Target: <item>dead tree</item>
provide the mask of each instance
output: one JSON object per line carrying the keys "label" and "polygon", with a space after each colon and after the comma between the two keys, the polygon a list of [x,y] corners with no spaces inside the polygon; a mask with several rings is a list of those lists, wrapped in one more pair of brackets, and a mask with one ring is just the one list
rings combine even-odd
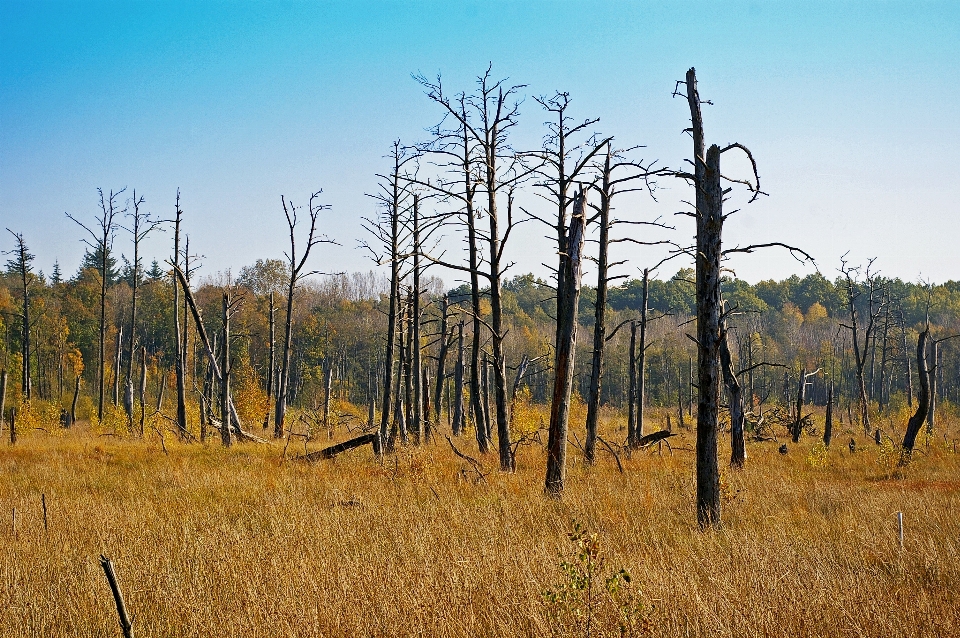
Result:
{"label": "dead tree", "polygon": [[310,224],[302,255],[298,257],[296,247],[296,230],[298,222],[298,208],[291,202],[287,202],[284,196],[280,197],[289,231],[290,251],[285,253],[289,268],[289,280],[287,288],[286,313],[284,333],[284,342],[280,364],[281,368],[275,408],[275,421],[274,436],[279,439],[283,434],[289,387],[290,362],[292,342],[292,330],[294,299],[299,282],[304,278],[317,272],[304,270],[311,251],[317,244],[334,242],[317,233],[317,223],[320,212],[330,207],[316,202],[322,191],[318,191],[310,195],[307,208]]}
{"label": "dead tree", "polygon": [[590,181],[583,178],[594,169],[593,160],[609,143],[612,138],[599,140],[593,135],[587,141],[575,142],[575,138],[586,133],[588,129],[598,122],[599,118],[588,118],[577,124],[568,114],[571,99],[567,92],[557,92],[551,97],[534,98],[549,115],[551,121],[546,122],[547,131],[541,152],[525,154],[535,162],[532,168],[540,178],[536,185],[547,192],[542,197],[556,207],[556,216],[553,220],[534,217],[552,228],[556,234],[557,250],[559,257],[557,273],[557,340],[560,333],[563,310],[561,305],[564,301],[561,291],[566,289],[563,279],[563,255],[568,237],[567,229],[569,209],[573,200],[569,193],[570,188],[579,181]]}
{"label": "dead tree", "polygon": [[[613,199],[619,192],[631,192],[639,189],[624,187],[634,180],[643,179],[650,191],[650,176],[655,173],[641,163],[629,161],[622,156],[628,151],[613,151],[608,139],[602,166],[598,167],[601,179],[599,184],[594,185],[600,196],[600,205],[593,207],[596,213],[588,222],[596,222],[599,226],[599,244],[597,262],[597,298],[595,304],[594,345],[588,396],[584,452],[587,462],[592,464],[595,456],[606,336],[606,310],[608,286],[610,281],[624,277],[623,275],[613,276],[609,274],[610,268],[622,265],[624,261],[610,263],[608,253],[610,244],[628,241],[640,245],[654,245],[666,242],[644,241],[631,237],[610,239],[610,230],[616,223],[625,223],[665,227],[658,222],[648,222],[617,220],[611,218]],[[646,333],[646,295],[649,270],[644,270],[644,300],[641,321],[641,332]],[[625,176],[615,177],[623,168],[629,171]],[[642,427],[642,403],[640,409],[640,422]],[[558,164],[562,173],[562,157]],[[641,362],[644,354],[641,346]],[[641,396],[643,387],[641,380]]]}
{"label": "dead tree", "polygon": [[[686,214],[696,218],[696,244],[693,252],[696,262],[696,300],[698,365],[697,372],[698,403],[696,457],[696,474],[697,478],[696,501],[698,521],[701,527],[718,526],[721,522],[719,471],[717,459],[717,439],[720,391],[720,364],[721,326],[723,318],[720,284],[722,258],[734,253],[750,253],[757,249],[776,246],[786,248],[793,256],[798,253],[808,260],[813,260],[807,253],[779,241],[721,250],[723,222],[730,213],[723,215],[724,190],[720,179],[745,185],[752,194],[749,201],[753,202],[761,194],[758,174],[752,154],[743,144],[734,143],[722,148],[714,144],[705,151],[704,132],[695,69],[690,68],[685,79],[685,94],[675,90],[674,95],[686,97],[691,116],[694,173],[676,173],[693,184],[696,192],[695,212]],[[753,181],[727,178],[720,173],[720,154],[730,150],[740,150],[747,156],[753,169]]]}
{"label": "dead tree", "polygon": [[[431,191],[442,200],[454,204],[456,214],[462,219],[467,232],[466,237],[468,259],[466,268],[470,285],[472,325],[470,358],[470,406],[476,423],[484,423],[484,410],[481,402],[480,379],[480,362],[482,331],[482,318],[480,282],[482,257],[480,252],[477,222],[479,214],[476,201],[477,192],[482,183],[478,166],[481,146],[478,142],[478,134],[472,121],[475,104],[474,97],[461,92],[451,99],[444,95],[440,78],[434,82],[417,75],[416,80],[426,89],[427,97],[442,106],[448,113],[455,112],[453,128],[445,127],[446,118],[439,124],[431,128],[432,139],[418,148],[419,155],[435,165],[440,173],[432,180],[413,180],[420,186]],[[489,450],[489,440],[483,428],[477,428],[476,432],[479,451],[486,454]],[[460,429],[464,427],[465,421],[461,412]],[[461,376],[461,401],[462,397],[462,380]]]}
{"label": "dead tree", "polygon": [[928,415],[930,394],[928,360],[927,359],[928,340],[930,332],[929,323],[919,335],[916,356],[919,381],[919,389],[917,399],[917,411],[909,418],[905,435],[902,444],[900,463],[901,466],[907,465],[910,461],[915,444],[916,438]]}
{"label": "dead tree", "polygon": [[[513,217],[514,187],[531,173],[520,166],[518,155],[509,145],[508,132],[518,124],[519,102],[515,96],[521,85],[507,86],[505,80],[493,81],[490,67],[478,79],[476,93],[452,102],[443,92],[439,79],[434,83],[420,77],[421,84],[428,90],[428,97],[444,108],[447,114],[466,131],[470,148],[465,155],[468,173],[476,172],[478,186],[486,193],[486,214],[489,225],[484,237],[488,250],[485,258],[488,270],[478,273],[489,282],[490,319],[486,327],[490,331],[499,458],[501,471],[511,471],[513,467],[507,400],[507,390],[501,279],[510,264],[503,264],[503,252],[516,222]],[[433,263],[462,272],[474,272],[473,265],[466,266],[427,256]],[[507,197],[506,220],[502,216],[498,201],[505,190]],[[474,339],[475,351],[479,345],[479,332],[475,329]],[[473,313],[479,319],[478,303]]]}
{"label": "dead tree", "polygon": [[464,338],[464,321],[461,319],[458,324],[458,335],[457,339],[458,355],[454,372],[454,385],[453,412],[451,428],[455,436],[461,434],[464,428],[464,417],[463,394],[465,357]]}
{"label": "dead tree", "polygon": [[[130,228],[120,227],[131,234],[133,242],[133,256],[131,276],[131,306],[128,357],[124,384],[132,398],[133,391],[133,368],[137,343],[136,331],[137,327],[137,316],[140,280],[143,272],[142,259],[140,255],[140,243],[159,225],[159,221],[151,219],[149,213],[139,210],[145,201],[142,196],[138,197],[134,189],[132,200],[133,212],[127,216],[131,219]],[[132,424],[132,399],[131,407],[128,411],[128,419]]]}
{"label": "dead tree", "polygon": [[447,376],[446,369],[446,361],[451,343],[448,334],[451,330],[449,323],[449,296],[445,294],[441,300],[441,313],[439,333],[439,342],[437,360],[437,368],[434,391],[432,425],[439,426],[441,419],[441,402]]}
{"label": "dead tree", "polygon": [[[877,320],[884,308],[883,299],[884,285],[882,281],[872,270],[874,259],[869,260],[861,282],[859,278],[860,267],[849,266],[844,255],[841,259],[841,270],[846,282],[846,300],[850,323],[840,325],[851,331],[855,369],[857,381],[862,424],[866,435],[870,433],[869,403],[865,375],[865,368],[868,354],[867,350],[876,329]],[[861,297],[866,297],[866,318],[861,317],[860,301]]]}
{"label": "dead tree", "polygon": [[746,454],[744,434],[744,425],[745,413],[742,387],[733,368],[732,360],[729,348],[728,330],[724,321],[721,327],[721,337],[719,347],[720,364],[724,382],[727,390],[730,418],[731,468],[742,468],[745,462]]}
{"label": "dead tree", "polygon": [[411,426],[415,433],[415,437],[418,443],[424,443],[426,438],[425,419],[430,416],[423,412],[423,397],[426,390],[423,386],[423,370],[421,358],[421,315],[420,300],[421,296],[420,279],[421,274],[420,257],[421,250],[420,203],[419,194],[414,192],[412,214],[412,232],[413,248],[412,252],[413,270],[412,274],[413,286],[411,290],[410,319],[411,324],[410,335],[411,350],[410,355],[410,375],[413,387],[411,403],[412,413],[412,419]]}
{"label": "dead tree", "polygon": [[106,311],[107,290],[109,285],[109,260],[112,249],[116,223],[116,216],[124,214],[127,209],[120,209],[116,200],[126,189],[115,192],[111,190],[107,197],[102,189],[98,188],[101,212],[99,216],[95,216],[96,232],[67,212],[66,216],[76,223],[91,236],[82,240],[99,259],[97,270],[100,280],[98,371],[98,419],[102,421],[103,417],[105,386]]}
{"label": "dead tree", "polygon": [[796,398],[795,419],[791,431],[793,443],[798,443],[802,434],[803,422],[803,416],[802,411],[806,398],[806,387],[811,383],[808,379],[817,375],[821,371],[819,369],[811,373],[806,373],[805,369],[801,368],[798,382],[798,386]]}
{"label": "dead tree", "polygon": [[221,440],[224,447],[230,447],[232,443],[230,423],[230,381],[231,371],[230,348],[230,303],[228,291],[224,291],[222,297],[222,322],[223,320],[221,355],[222,359],[221,368],[220,401],[221,427]]}
{"label": "dead tree", "polygon": [[[35,256],[29,252],[22,234],[14,232],[8,228],[7,230],[15,237],[15,248],[4,253],[13,256],[6,264],[9,272],[15,273],[19,276],[23,298],[23,306],[21,314],[22,328],[22,365],[21,369],[22,377],[22,394],[29,402],[32,393],[31,384],[32,373],[31,368],[32,359],[30,309],[31,291],[35,278],[32,267]],[[4,371],[4,389],[6,380],[6,371]]]}
{"label": "dead tree", "polygon": [[577,313],[580,291],[585,219],[585,195],[582,189],[576,194],[566,244],[563,251],[563,276],[564,288],[561,292],[563,299],[557,303],[564,311],[561,325],[562,331],[557,340],[557,348],[555,356],[555,375],[548,436],[545,493],[552,498],[560,498],[564,488],[566,449],[570,399],[573,382],[577,331]]}
{"label": "dead tree", "polygon": [[823,442],[826,447],[829,447],[832,439],[833,421],[834,387],[832,379],[828,388],[827,401],[824,430],[823,435]]}
{"label": "dead tree", "polygon": [[393,383],[398,329],[397,322],[400,298],[401,264],[404,258],[405,230],[401,219],[410,191],[405,175],[407,165],[415,162],[416,156],[409,152],[396,140],[389,156],[393,163],[389,174],[380,176],[379,192],[369,195],[379,202],[382,209],[381,213],[376,219],[364,218],[363,223],[365,229],[374,237],[376,246],[364,241],[361,245],[367,250],[378,265],[390,264],[390,287],[383,375],[383,384],[379,434],[381,438],[375,447],[381,452],[390,437],[391,409],[395,393]]}
{"label": "dead tree", "polygon": [[[176,341],[175,352],[175,371],[177,394],[177,413],[176,422],[181,438],[185,438],[187,433],[185,370],[185,351],[183,337],[186,326],[182,325],[180,311],[180,289],[178,281],[175,276],[172,281],[174,305],[173,309],[174,319],[174,336]],[[174,251],[172,263],[175,271],[179,268],[180,260],[180,231],[183,211],[180,207],[180,192],[178,188],[175,203],[174,234]],[[188,288],[188,283],[184,281],[184,289]],[[185,271],[188,277],[189,273],[185,266]]]}

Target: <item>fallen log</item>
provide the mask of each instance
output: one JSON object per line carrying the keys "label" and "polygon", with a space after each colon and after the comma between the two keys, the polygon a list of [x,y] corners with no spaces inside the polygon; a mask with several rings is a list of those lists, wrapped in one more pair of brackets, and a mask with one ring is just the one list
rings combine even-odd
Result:
{"label": "fallen log", "polygon": [[312,453],[301,455],[293,458],[293,460],[298,461],[314,462],[329,459],[343,452],[368,444],[374,445],[378,438],[378,433],[368,433]]}
{"label": "fallen log", "polygon": [[640,448],[644,448],[669,438],[677,435],[678,434],[667,430],[661,430],[663,431],[654,432],[643,436],[637,440],[636,447]]}

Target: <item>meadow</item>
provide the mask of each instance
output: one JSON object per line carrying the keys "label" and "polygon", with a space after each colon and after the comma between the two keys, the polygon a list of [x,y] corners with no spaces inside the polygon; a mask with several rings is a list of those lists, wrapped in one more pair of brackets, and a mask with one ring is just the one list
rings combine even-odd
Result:
{"label": "meadow", "polygon": [[[14,444],[0,443],[0,636],[120,636],[117,615],[99,560],[101,553],[112,559],[138,636],[619,636],[960,636],[960,469],[958,420],[942,417],[936,436],[923,440],[909,468],[897,470],[895,447],[885,439],[882,446],[841,424],[829,449],[810,435],[781,455],[778,441],[749,442],[746,468],[723,471],[724,519],[721,529],[700,531],[694,513],[693,432],[682,430],[665,446],[621,456],[623,472],[605,449],[591,468],[571,443],[566,491],[559,502],[543,496],[544,451],[536,442],[519,448],[516,473],[499,473],[494,456],[480,456],[469,433],[453,443],[481,464],[480,472],[453,452],[442,431],[424,446],[406,446],[380,462],[367,446],[313,465],[292,460],[306,445],[300,440],[255,444],[183,443],[151,429],[141,438],[80,423],[68,431],[40,420]],[[605,413],[600,436],[621,441],[622,415]],[[313,451],[330,444],[325,431],[305,447]],[[896,512],[904,513],[903,547],[898,538]],[[650,424],[664,420],[654,411]]]}

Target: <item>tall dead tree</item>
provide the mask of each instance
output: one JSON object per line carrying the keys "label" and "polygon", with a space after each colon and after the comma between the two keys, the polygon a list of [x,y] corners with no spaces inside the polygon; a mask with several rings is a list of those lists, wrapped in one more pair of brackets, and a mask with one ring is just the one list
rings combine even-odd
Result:
{"label": "tall dead tree", "polygon": [[401,265],[405,258],[404,249],[407,234],[402,221],[403,210],[410,195],[409,183],[405,175],[408,165],[416,161],[416,155],[411,154],[396,140],[389,156],[393,164],[388,175],[380,175],[379,192],[369,195],[381,204],[381,212],[376,219],[364,218],[363,227],[374,237],[376,245],[363,241],[362,246],[369,251],[377,265],[390,264],[390,288],[388,305],[379,436],[379,441],[374,448],[381,452],[390,438],[391,412],[395,392],[393,382],[398,332],[398,317],[400,297]]}
{"label": "tall dead tree", "polygon": [[91,238],[82,240],[98,258],[97,270],[100,281],[99,330],[97,380],[98,384],[98,419],[102,422],[105,390],[106,318],[106,303],[110,274],[109,261],[113,246],[117,215],[124,215],[127,209],[120,209],[117,199],[127,189],[123,188],[115,193],[112,189],[106,196],[101,188],[98,188],[100,211],[99,216],[95,216],[96,226],[92,229],[68,213],[64,214],[89,234]]}
{"label": "tall dead tree", "polygon": [[[12,257],[6,264],[9,272],[16,273],[20,279],[23,302],[21,315],[22,329],[22,360],[21,369],[22,379],[21,388],[23,396],[29,401],[32,393],[31,386],[32,373],[31,368],[32,353],[31,348],[31,332],[30,311],[31,291],[35,278],[32,268],[32,263],[35,258],[26,245],[22,234],[14,232],[8,228],[8,232],[15,237],[15,247],[11,250],[4,253]],[[4,369],[4,390],[6,385],[6,373]]]}
{"label": "tall dead tree", "polygon": [[568,237],[568,223],[569,209],[573,200],[569,193],[570,188],[580,181],[587,181],[587,174],[593,171],[593,160],[608,144],[612,138],[598,140],[594,134],[585,140],[577,141],[576,138],[587,134],[589,128],[599,122],[599,118],[588,118],[577,124],[568,114],[571,100],[568,92],[556,92],[553,96],[534,98],[551,117],[545,124],[547,130],[541,151],[526,154],[527,158],[535,159],[535,164],[531,168],[540,178],[536,185],[545,191],[544,198],[555,207],[555,216],[552,220],[533,216],[552,228],[556,234],[558,259],[557,276],[557,324],[556,335],[560,335],[563,295],[561,291],[566,289],[564,280],[563,255]]}
{"label": "tall dead tree", "polygon": [[298,258],[296,234],[299,210],[292,201],[288,203],[283,195],[281,201],[289,231],[290,249],[285,255],[289,267],[283,349],[281,355],[279,380],[275,408],[274,436],[279,439],[283,434],[289,388],[294,300],[299,282],[304,278],[318,272],[304,270],[312,249],[319,244],[335,242],[317,233],[317,226],[319,213],[331,207],[319,203],[318,199],[322,191],[318,191],[310,195],[307,209],[309,220],[309,229],[302,254]]}
{"label": "tall dead tree", "polygon": [[[803,251],[777,241],[722,250],[722,228],[727,215],[723,214],[724,191],[720,179],[742,184],[752,193],[751,203],[761,194],[757,169],[752,153],[743,144],[733,143],[721,148],[715,144],[705,149],[703,123],[695,69],[690,67],[684,80],[677,83],[686,85],[684,94],[675,89],[675,94],[686,98],[690,112],[694,173],[676,173],[693,183],[696,192],[695,211],[687,214],[696,219],[696,243],[693,251],[696,261],[696,303],[698,363],[697,370],[698,407],[696,453],[696,504],[698,521],[701,527],[720,526],[721,520],[719,469],[717,459],[717,438],[720,397],[720,367],[721,327],[724,316],[720,289],[721,259],[733,253],[750,253],[759,248],[779,246],[812,261],[811,257]],[[720,171],[720,156],[728,150],[740,150],[747,156],[753,169],[753,181],[725,178]]]}
{"label": "tall dead tree", "polygon": [[[643,179],[649,192],[651,175],[655,173],[641,163],[630,161],[624,158],[625,151],[614,151],[608,139],[602,165],[598,167],[601,183],[593,185],[600,195],[600,206],[593,206],[596,213],[588,222],[596,222],[599,228],[599,243],[597,261],[597,296],[595,304],[595,314],[592,364],[588,390],[585,445],[584,454],[588,463],[593,463],[595,455],[606,337],[606,315],[607,295],[609,282],[624,277],[623,275],[612,276],[608,273],[612,267],[622,265],[626,261],[609,262],[609,248],[612,243],[631,242],[638,245],[654,245],[666,242],[640,240],[634,237],[610,238],[610,231],[615,224],[624,223],[665,227],[658,222],[625,221],[611,218],[614,196],[622,192],[631,192],[639,189],[626,187],[631,181]],[[646,283],[649,272],[644,273],[644,300],[641,323],[643,332],[646,328]],[[563,163],[558,160],[558,173],[562,173]],[[627,168],[627,173],[621,177],[614,176]],[[557,189],[558,196],[562,189]]]}
{"label": "tall dead tree", "polygon": [[[131,305],[128,354],[124,385],[131,397],[133,393],[133,371],[137,342],[137,315],[139,295],[139,289],[143,273],[142,259],[140,253],[141,242],[155,229],[160,222],[156,220],[152,220],[149,213],[140,210],[145,201],[142,196],[138,197],[135,188],[131,199],[133,210],[128,216],[130,220],[130,228],[120,226],[131,234],[133,242],[133,259],[131,267]],[[128,419],[132,420],[132,400],[131,409],[128,413]]]}
{"label": "tall dead tree", "polygon": [[[877,321],[884,308],[883,300],[884,284],[877,274],[871,271],[874,259],[869,260],[861,282],[859,275],[861,267],[848,265],[845,254],[841,259],[840,271],[845,279],[846,287],[845,292],[850,324],[840,324],[849,330],[851,334],[861,419],[865,434],[870,434],[869,402],[865,377],[865,370],[869,346],[876,330]],[[865,307],[861,309],[862,302]],[[860,300],[865,297],[865,301]]]}
{"label": "tall dead tree", "polygon": [[582,188],[575,197],[573,211],[563,252],[563,276],[564,288],[561,292],[563,299],[557,303],[564,311],[561,324],[562,331],[557,340],[557,348],[555,356],[555,374],[548,435],[545,493],[552,498],[560,498],[564,488],[566,450],[571,392],[573,383],[577,330],[577,310],[580,292],[585,220],[585,195]]}
{"label": "tall dead tree", "polygon": [[222,319],[223,323],[222,332],[221,361],[220,407],[221,423],[221,440],[224,447],[231,447],[232,441],[230,423],[230,385],[231,369],[230,346],[230,324],[231,306],[228,292],[224,290],[222,297]]}
{"label": "tall dead tree", "polygon": [[[488,244],[485,259],[488,269],[477,273],[489,283],[490,317],[487,326],[491,336],[494,395],[500,468],[503,472],[513,470],[513,457],[510,439],[507,397],[507,389],[501,280],[509,265],[503,262],[503,253],[510,235],[516,224],[513,215],[514,201],[513,192],[517,184],[531,173],[520,166],[518,154],[509,145],[509,131],[518,124],[519,102],[516,97],[521,85],[508,86],[505,80],[493,81],[489,67],[477,80],[477,91],[452,102],[443,92],[439,79],[435,83],[419,77],[420,82],[427,90],[428,97],[444,108],[447,114],[463,128],[469,141],[464,156],[468,174],[475,174],[477,183],[472,193],[478,188],[485,192],[488,229],[477,237]],[[481,264],[467,266],[428,256],[432,262],[462,272],[475,273]],[[505,194],[507,198],[506,220],[499,208],[499,200]],[[475,323],[474,352],[479,349],[479,332]],[[473,312],[480,310],[478,298]],[[471,398],[475,403],[480,397],[476,396]],[[483,410],[474,410],[479,415]]]}
{"label": "tall dead tree", "polygon": [[427,390],[423,386],[423,370],[421,358],[421,309],[420,304],[421,294],[420,279],[421,273],[420,258],[421,250],[420,201],[419,194],[414,192],[412,214],[412,238],[413,242],[412,261],[412,280],[410,318],[411,323],[410,336],[411,349],[410,356],[410,372],[413,388],[411,403],[412,411],[412,420],[411,425],[418,443],[424,443],[426,438],[425,419],[430,417],[423,410],[423,395]]}

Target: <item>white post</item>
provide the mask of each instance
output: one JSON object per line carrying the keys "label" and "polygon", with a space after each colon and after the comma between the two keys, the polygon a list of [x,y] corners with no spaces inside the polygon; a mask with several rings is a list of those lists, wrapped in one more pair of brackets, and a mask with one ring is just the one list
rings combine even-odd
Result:
{"label": "white post", "polygon": [[903,513],[899,511],[897,512],[898,530],[898,535],[901,551],[904,547],[904,543],[903,520]]}

